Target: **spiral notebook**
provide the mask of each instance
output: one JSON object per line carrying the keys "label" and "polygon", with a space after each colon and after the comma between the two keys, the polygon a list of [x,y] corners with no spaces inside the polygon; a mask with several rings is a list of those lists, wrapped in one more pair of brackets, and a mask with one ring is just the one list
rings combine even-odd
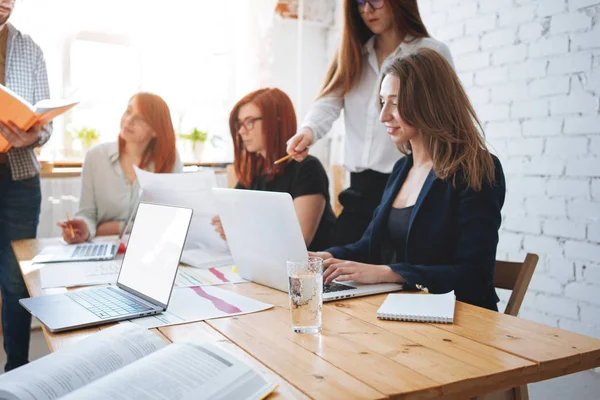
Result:
{"label": "spiral notebook", "polygon": [[408,293],[396,294],[389,294],[386,299],[377,312],[377,317],[381,319],[414,322],[447,323],[453,323],[454,312],[456,299],[453,291],[445,294],[412,294]]}

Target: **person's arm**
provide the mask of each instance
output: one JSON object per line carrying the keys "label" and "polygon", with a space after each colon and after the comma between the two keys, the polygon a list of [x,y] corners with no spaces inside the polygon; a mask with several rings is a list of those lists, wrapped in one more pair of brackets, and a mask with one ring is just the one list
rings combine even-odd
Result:
{"label": "person's arm", "polygon": [[344,98],[335,93],[331,93],[327,95],[319,98],[310,107],[301,125],[302,128],[307,127],[311,129],[314,136],[314,141],[321,139],[329,132],[333,124],[339,117],[344,105]]}
{"label": "person's arm", "polygon": [[369,247],[373,233],[375,219],[379,216],[381,205],[376,208],[373,218],[359,241],[348,245],[332,247],[325,250],[325,252],[329,253],[336,259],[354,261],[364,263],[369,263]]}
{"label": "person's arm", "polygon": [[[40,101],[50,98],[50,93],[45,60],[42,51],[38,47],[38,55],[35,71],[35,79],[33,97],[33,105]],[[41,127],[39,134],[39,140],[35,143],[35,147],[44,145],[50,138],[53,130],[52,122],[51,122]]]}
{"label": "person's arm", "polygon": [[102,236],[119,235],[123,224],[121,221],[109,221],[101,223],[97,226],[95,234],[97,236]]}
{"label": "person's arm", "polygon": [[94,178],[93,174],[94,166],[93,157],[96,155],[92,152],[88,152],[85,159],[82,167],[81,180],[81,187],[79,207],[75,217],[83,220],[87,224],[90,239],[96,236],[96,227],[98,222],[96,197],[94,183]]}
{"label": "person's arm", "polygon": [[324,211],[325,210],[326,202],[325,197],[321,194],[314,194],[310,195],[304,195],[293,199],[295,209],[299,222],[306,245],[309,246],[313,239],[316,233]]}
{"label": "person's arm", "polygon": [[485,281],[487,275],[491,274],[495,261],[498,239],[498,232],[501,222],[501,209],[503,204],[505,192],[504,180],[501,169],[496,169],[497,180],[494,186],[484,186],[480,192],[475,192],[472,188],[463,189],[460,194],[457,215],[455,263],[445,265],[415,265],[406,263],[390,264],[391,269],[411,285],[420,285],[427,288],[431,293],[444,293],[464,287],[472,282],[479,284]]}
{"label": "person's arm", "polygon": [[335,93],[331,93],[316,100],[309,109],[307,114],[299,130],[293,137],[288,140],[286,150],[288,154],[295,154],[293,158],[297,161],[302,161],[308,154],[308,147],[318,140],[326,135],[330,130],[333,124],[339,117],[344,104],[343,97]]}

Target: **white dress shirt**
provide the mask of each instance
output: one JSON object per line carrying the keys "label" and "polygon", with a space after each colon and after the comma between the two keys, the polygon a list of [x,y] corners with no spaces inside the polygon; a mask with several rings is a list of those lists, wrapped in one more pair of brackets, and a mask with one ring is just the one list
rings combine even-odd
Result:
{"label": "white dress shirt", "polygon": [[[341,110],[344,109],[345,134],[344,167],[351,172],[359,172],[369,169],[384,173],[390,173],[395,163],[402,155],[389,137],[384,126],[379,120],[379,87],[380,68],[374,47],[375,41],[375,35],[366,42],[363,49],[362,68],[361,77],[355,85],[343,98],[332,93],[315,101],[310,108],[303,122],[302,127],[308,127],[312,129],[316,141],[328,133],[334,123],[339,117]],[[419,48],[430,48],[437,51],[448,60],[454,68],[453,60],[448,47],[444,44],[432,38],[420,38],[410,42],[403,42],[387,57],[385,61],[415,53]]]}
{"label": "white dress shirt", "polygon": [[[124,223],[129,219],[129,215],[137,205],[139,199],[140,189],[137,179],[133,184],[129,182],[121,166],[119,158],[119,150],[117,141],[96,145],[87,152],[82,169],[82,183],[79,207],[75,217],[83,219],[87,224],[90,235],[90,239],[96,236],[96,227],[104,222],[117,221]],[[177,173],[183,172],[183,165],[177,152],[176,160],[172,172]],[[152,162],[146,169],[153,172],[154,167]]]}

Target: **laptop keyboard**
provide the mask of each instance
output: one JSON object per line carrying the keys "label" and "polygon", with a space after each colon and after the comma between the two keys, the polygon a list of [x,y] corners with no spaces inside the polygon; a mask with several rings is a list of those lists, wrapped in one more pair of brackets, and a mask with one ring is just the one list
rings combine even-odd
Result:
{"label": "laptop keyboard", "polygon": [[81,245],[77,245],[72,253],[72,257],[99,257],[104,256],[109,248],[114,252],[115,245],[111,244],[83,244]]}
{"label": "laptop keyboard", "polygon": [[328,285],[323,285],[323,292],[325,293],[329,293],[355,289],[355,288],[348,285],[345,285],[333,282],[334,283],[332,283]]}
{"label": "laptop keyboard", "polygon": [[97,316],[104,319],[139,313],[145,311],[152,310],[152,308],[134,299],[124,295],[113,289],[108,287],[88,290],[74,291],[66,293],[67,296]]}

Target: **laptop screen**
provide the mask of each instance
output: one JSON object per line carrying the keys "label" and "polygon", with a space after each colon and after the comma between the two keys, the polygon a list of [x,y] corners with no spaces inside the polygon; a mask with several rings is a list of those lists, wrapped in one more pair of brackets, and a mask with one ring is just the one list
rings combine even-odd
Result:
{"label": "laptop screen", "polygon": [[162,305],[167,305],[168,303],[191,218],[192,209],[146,203],[141,202],[139,205],[118,279],[118,283]]}

